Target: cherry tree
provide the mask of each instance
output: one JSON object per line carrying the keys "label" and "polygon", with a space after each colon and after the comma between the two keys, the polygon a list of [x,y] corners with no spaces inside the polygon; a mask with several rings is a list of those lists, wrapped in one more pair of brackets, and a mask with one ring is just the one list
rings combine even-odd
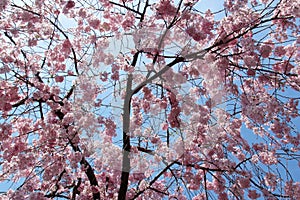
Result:
{"label": "cherry tree", "polygon": [[300,91],[300,39],[299,31],[300,3],[296,0],[235,0],[215,1],[223,7],[218,10],[203,6],[206,1],[184,0],[111,0],[1,0],[0,5],[0,166],[0,183],[11,186],[6,190],[0,190],[0,199],[30,199],[34,200],[53,199],[181,199],[300,199],[300,181],[296,173],[300,165],[299,105]]}

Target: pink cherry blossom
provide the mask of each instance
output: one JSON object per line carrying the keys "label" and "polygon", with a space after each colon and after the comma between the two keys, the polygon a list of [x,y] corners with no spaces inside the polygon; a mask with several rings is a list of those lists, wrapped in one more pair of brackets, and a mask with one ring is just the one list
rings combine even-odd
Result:
{"label": "pink cherry blossom", "polygon": [[176,14],[176,7],[175,7],[172,5],[170,0],[161,0],[156,7],[156,12],[157,12],[156,14],[158,18],[163,18],[165,15],[165,17],[170,16],[172,16]]}
{"label": "pink cherry blossom", "polygon": [[269,45],[264,45],[260,47],[260,52],[262,57],[265,58],[269,57],[270,56],[272,51],[272,47]]}
{"label": "pink cherry blossom", "polygon": [[89,19],[89,25],[94,29],[98,29],[100,25],[101,21],[100,23],[100,20],[95,18],[96,19]]}
{"label": "pink cherry blossom", "polygon": [[186,31],[188,35],[189,35],[196,41],[204,40],[206,37],[206,35],[205,34],[200,32],[196,30],[197,29],[193,27],[189,27]]}
{"label": "pink cherry blossom", "polygon": [[260,197],[261,196],[258,192],[257,194],[257,191],[253,190],[249,190],[248,193],[248,197],[251,199],[256,199]]}
{"label": "pink cherry blossom", "polygon": [[64,77],[62,76],[56,76],[55,79],[56,82],[63,82],[64,81]]}
{"label": "pink cherry blossom", "polygon": [[276,199],[280,198],[299,199],[298,156],[300,151],[299,114],[300,69],[299,64],[299,3],[295,0],[270,1],[266,0],[230,0],[210,2],[189,0],[179,1],[170,0],[150,1],[125,0],[121,1],[100,0],[96,1],[73,0],[37,1],[1,0],[0,8],[0,185],[10,185],[1,190],[0,199],[111,199],[204,199]]}

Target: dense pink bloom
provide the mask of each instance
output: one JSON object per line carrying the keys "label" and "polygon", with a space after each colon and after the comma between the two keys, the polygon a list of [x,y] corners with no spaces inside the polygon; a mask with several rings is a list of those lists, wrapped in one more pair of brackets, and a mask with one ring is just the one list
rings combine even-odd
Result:
{"label": "dense pink bloom", "polygon": [[0,199],[53,199],[57,198],[90,200],[95,199],[157,199],[204,200],[212,198],[225,199],[276,199],[281,197],[299,199],[299,184],[296,174],[300,147],[300,137],[297,123],[300,117],[299,108],[300,74],[299,59],[299,4],[297,0],[270,1],[266,0],[232,0],[216,1],[216,6],[207,6],[205,1],[188,0],[180,1],[171,0],[145,1],[121,0],[117,1],[103,0],[94,1],[76,0],[33,1],[0,0],[0,163],[1,167],[0,182],[11,185],[10,189],[1,190]]}
{"label": "dense pink bloom", "polygon": [[286,182],[284,190],[285,190],[285,194],[287,194],[287,195],[292,197],[296,199],[300,198],[300,182],[296,182],[294,183],[291,181],[287,181],[289,182]]}
{"label": "dense pink bloom", "polygon": [[189,35],[196,41],[204,40],[206,37],[206,35],[199,30],[198,30],[194,27],[188,27],[186,31],[188,35]]}
{"label": "dense pink bloom", "polygon": [[73,8],[75,6],[75,2],[71,0],[68,0],[64,7],[63,12],[63,13],[67,14],[69,10]]}
{"label": "dense pink bloom", "polygon": [[239,180],[238,178],[238,183],[241,188],[246,189],[244,188],[249,188],[250,186],[250,182],[249,178],[240,178]]}
{"label": "dense pink bloom", "polygon": [[274,55],[279,57],[283,56],[286,52],[284,48],[284,46],[278,46],[274,48],[276,49],[275,50]]}
{"label": "dense pink bloom", "polygon": [[252,56],[245,56],[243,59],[246,66],[252,67],[257,65],[256,59]]}
{"label": "dense pink bloom", "polygon": [[0,3],[0,11],[4,10],[8,3],[9,3],[8,0],[2,0]]}
{"label": "dense pink bloom", "polygon": [[262,57],[265,58],[269,57],[270,56],[272,51],[272,47],[269,45],[264,45],[260,47],[260,52]]}
{"label": "dense pink bloom", "polygon": [[251,199],[256,199],[260,197],[261,196],[258,192],[257,194],[257,191],[253,190],[249,190],[248,193],[248,197]]}
{"label": "dense pink bloom", "polygon": [[163,18],[168,16],[172,16],[175,15],[176,11],[176,8],[171,4],[170,0],[161,0],[159,4],[156,7],[157,12],[156,14],[158,18]]}
{"label": "dense pink bloom", "polygon": [[99,28],[100,24],[101,23],[99,19],[90,19],[89,22],[89,24],[92,28],[97,29]]}
{"label": "dense pink bloom", "polygon": [[67,3],[65,7],[67,9],[73,8],[75,6],[75,2],[71,0],[70,0],[68,1],[67,2]]}
{"label": "dense pink bloom", "polygon": [[56,76],[55,79],[56,82],[63,82],[64,81],[64,77],[62,76]]}

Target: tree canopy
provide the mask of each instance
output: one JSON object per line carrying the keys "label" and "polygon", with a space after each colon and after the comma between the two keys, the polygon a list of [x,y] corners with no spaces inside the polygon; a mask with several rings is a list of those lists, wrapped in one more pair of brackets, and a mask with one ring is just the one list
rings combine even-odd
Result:
{"label": "tree canopy", "polygon": [[190,199],[194,200],[215,199],[300,199],[300,181],[299,177],[300,155],[299,113],[300,83],[300,36],[299,31],[300,4],[298,0],[226,0],[222,1],[172,0],[0,0],[0,189],[0,199],[21,200],[68,199],[72,200],[127,199]]}

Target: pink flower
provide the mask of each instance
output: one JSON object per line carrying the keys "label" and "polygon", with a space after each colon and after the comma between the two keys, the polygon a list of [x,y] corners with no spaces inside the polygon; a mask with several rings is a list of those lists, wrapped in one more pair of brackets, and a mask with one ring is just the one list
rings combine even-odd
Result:
{"label": "pink flower", "polygon": [[168,124],[166,123],[165,123],[161,124],[161,126],[162,130],[166,131],[168,128]]}
{"label": "pink flower", "polygon": [[[6,112],[10,111],[12,109],[12,105],[9,103],[5,103],[3,107],[3,104],[1,110],[5,111]],[[0,103],[0,105],[1,105],[1,104]]]}
{"label": "pink flower", "polygon": [[267,4],[269,0],[260,0],[263,4]]}
{"label": "pink flower", "polygon": [[105,22],[103,22],[102,27],[105,31],[109,31],[111,26],[109,23]]}
{"label": "pink flower", "polygon": [[8,4],[8,0],[1,0],[0,3],[0,11],[3,11],[7,5]]}
{"label": "pink flower", "polygon": [[106,72],[101,72],[100,75],[100,80],[104,82],[107,81],[108,77],[108,73]]}
{"label": "pink flower", "polygon": [[286,181],[285,187],[284,189],[286,194],[291,197],[293,197],[293,199],[300,199],[300,182],[298,182],[288,181],[287,183]]}
{"label": "pink flower", "polygon": [[256,190],[249,190],[248,193],[248,197],[251,199],[256,199],[260,197],[261,195],[256,192]]}
{"label": "pink flower", "polygon": [[146,112],[144,113],[148,113],[150,110],[150,102],[146,100],[144,100],[143,102],[142,100],[142,104],[143,110]]}
{"label": "pink flower", "polygon": [[160,140],[160,138],[158,137],[151,137],[151,141],[153,144],[157,144]]}
{"label": "pink flower", "polygon": [[195,29],[197,28],[193,27],[188,27],[186,31],[189,36],[190,36],[196,41],[204,40],[206,37],[207,36],[203,33]]}
{"label": "pink flower", "polygon": [[273,69],[276,71],[284,73],[288,73],[295,67],[291,64],[290,63],[290,62],[286,60],[280,62],[278,62],[273,65]]}
{"label": "pink flower", "polygon": [[64,117],[62,123],[66,125],[67,125],[73,122],[74,120],[74,114],[72,113],[67,113]]}
{"label": "pink flower", "polygon": [[86,9],[81,8],[78,13],[80,17],[85,18],[86,18],[87,14],[85,10]]}
{"label": "pink flower", "polygon": [[[12,133],[12,125],[10,124],[0,124],[0,140],[3,141],[10,137],[10,136]],[[4,148],[3,146],[2,148]]]}
{"label": "pink flower", "polygon": [[193,197],[193,199],[191,200],[203,200],[207,199],[206,195],[203,193],[199,194],[197,196]]}
{"label": "pink flower", "polygon": [[114,61],[114,56],[110,53],[105,55],[107,56],[104,58],[104,63],[105,65],[109,65],[113,63]]}
{"label": "pink flower", "polygon": [[67,73],[69,76],[73,76],[74,74],[75,73],[71,70],[68,70]]}
{"label": "pink flower", "polygon": [[28,41],[28,46],[36,46],[37,44],[37,40],[35,39],[31,39],[29,40]]}
{"label": "pink flower", "polygon": [[257,64],[257,63],[254,57],[252,56],[245,56],[243,59],[246,66],[253,67],[251,66],[256,66]]}
{"label": "pink flower", "polygon": [[8,73],[10,70],[10,68],[6,65],[4,65],[4,66],[0,68],[0,74]]}
{"label": "pink flower", "polygon": [[280,57],[284,56],[286,52],[286,49],[285,51],[284,46],[279,46],[275,47],[275,50],[274,55]]}
{"label": "pink flower", "polygon": [[68,9],[73,8],[75,6],[75,2],[71,0],[69,0],[66,5],[65,8]]}
{"label": "pink flower", "polygon": [[273,153],[275,152],[270,152],[264,151],[266,152],[260,152],[259,154],[259,158],[262,163],[269,165],[276,164],[278,162],[275,154]]}
{"label": "pink flower", "polygon": [[248,69],[247,71],[247,75],[250,76],[255,76],[256,75],[256,71],[252,69]]}
{"label": "pink flower", "polygon": [[63,9],[63,13],[66,14],[70,11],[69,10],[75,6],[75,2],[71,0],[69,0],[66,4]]}
{"label": "pink flower", "polygon": [[165,16],[172,16],[176,14],[176,10],[177,10],[170,2],[170,0],[161,0],[159,4],[158,4],[156,8],[157,10],[156,14],[158,17],[159,18],[163,18]]}
{"label": "pink flower", "polygon": [[251,187],[250,186],[250,182],[249,178],[239,178],[238,181],[239,186],[243,189]]}
{"label": "pink flower", "polygon": [[45,198],[43,193],[41,192],[33,192],[35,193],[31,193],[29,197],[30,200],[45,200],[48,198]]}
{"label": "pink flower", "polygon": [[269,45],[264,45],[260,47],[260,51],[261,55],[263,58],[267,58],[271,55],[272,49],[273,48]]}
{"label": "pink flower", "polygon": [[72,47],[72,46],[70,42],[71,41],[67,39],[67,40],[64,41],[62,45],[63,48],[68,49]]}
{"label": "pink flower", "polygon": [[55,79],[56,82],[63,82],[64,81],[64,77],[62,76],[56,76]]}
{"label": "pink flower", "polygon": [[99,19],[91,19],[87,21],[89,22],[89,24],[92,28],[97,29],[99,28],[100,24],[101,23]]}
{"label": "pink flower", "polygon": [[[71,44],[70,40],[67,39],[63,42],[62,47],[62,52],[65,54],[63,55],[67,55],[71,53],[72,44]],[[64,57],[63,58],[64,60]]]}
{"label": "pink flower", "polygon": [[91,187],[92,193],[96,193],[99,192],[99,187],[97,186],[92,185]]}
{"label": "pink flower", "polygon": [[111,79],[115,81],[119,80],[119,73],[120,72],[116,71],[111,75]]}
{"label": "pink flower", "polygon": [[133,26],[135,21],[134,19],[135,17],[132,13],[128,13],[126,16],[126,17],[122,22],[121,24],[123,29],[125,30],[129,30],[129,28]]}

